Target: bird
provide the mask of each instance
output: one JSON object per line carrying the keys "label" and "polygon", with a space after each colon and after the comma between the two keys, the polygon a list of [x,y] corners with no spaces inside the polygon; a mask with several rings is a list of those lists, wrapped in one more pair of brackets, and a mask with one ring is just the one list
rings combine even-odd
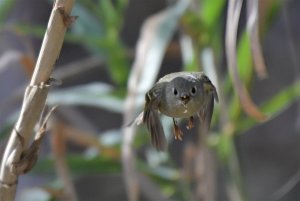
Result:
{"label": "bird", "polygon": [[160,120],[160,114],[168,116],[173,119],[174,131],[174,136],[176,140],[182,140],[183,134],[177,123],[175,118],[188,118],[188,123],[186,127],[189,130],[194,127],[194,116],[198,116],[200,120],[201,125],[209,130],[214,107],[214,101],[218,102],[219,98],[215,87],[207,76],[202,72],[183,72],[176,72],[168,74],[158,80],[153,86],[145,95],[145,102],[144,109],[133,122],[139,125],[144,123],[150,133],[152,145],[159,151],[163,151],[166,149],[167,143],[162,124]]}

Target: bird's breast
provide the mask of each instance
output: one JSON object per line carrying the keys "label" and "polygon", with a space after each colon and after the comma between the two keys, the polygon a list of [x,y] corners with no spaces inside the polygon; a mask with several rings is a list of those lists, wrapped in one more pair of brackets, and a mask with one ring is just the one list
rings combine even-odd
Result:
{"label": "bird's breast", "polygon": [[175,104],[160,104],[159,107],[160,112],[165,115],[172,117],[179,118],[187,118],[194,115],[200,110],[201,104],[191,101],[185,104],[184,104],[181,102],[179,102]]}

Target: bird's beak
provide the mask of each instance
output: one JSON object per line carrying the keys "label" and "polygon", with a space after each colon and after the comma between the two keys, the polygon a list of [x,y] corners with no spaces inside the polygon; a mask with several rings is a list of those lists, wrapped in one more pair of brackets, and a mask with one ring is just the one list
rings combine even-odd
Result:
{"label": "bird's beak", "polygon": [[185,104],[189,102],[190,98],[190,96],[186,94],[182,94],[180,97],[182,102]]}

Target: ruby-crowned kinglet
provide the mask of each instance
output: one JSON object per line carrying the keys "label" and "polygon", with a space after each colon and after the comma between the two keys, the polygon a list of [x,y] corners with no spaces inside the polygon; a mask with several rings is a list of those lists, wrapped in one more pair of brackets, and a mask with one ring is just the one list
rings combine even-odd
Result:
{"label": "ruby-crowned kinglet", "polygon": [[175,139],[182,140],[182,136],[183,134],[176,122],[175,118],[189,118],[187,129],[191,129],[193,126],[193,116],[198,115],[202,125],[209,129],[214,106],[214,99],[218,102],[218,96],[215,87],[204,73],[200,72],[176,72],[164,76],[146,93],[145,98],[146,102],[145,103],[144,111],[138,116],[134,122],[138,124],[145,123],[151,135],[151,141],[157,150],[164,150],[166,147],[166,140],[161,122],[159,118],[159,112],[173,118],[174,128],[174,135]]}

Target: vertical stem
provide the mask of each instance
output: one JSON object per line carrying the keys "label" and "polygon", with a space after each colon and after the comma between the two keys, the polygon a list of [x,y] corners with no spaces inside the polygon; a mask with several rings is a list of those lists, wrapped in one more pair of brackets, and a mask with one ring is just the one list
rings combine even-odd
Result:
{"label": "vertical stem", "polygon": [[66,163],[65,157],[66,153],[66,139],[64,128],[60,123],[56,122],[55,122],[52,135],[52,148],[53,150],[57,173],[64,185],[64,190],[66,197],[68,201],[78,201],[74,185],[71,178],[70,171]]}
{"label": "vertical stem", "polygon": [[214,158],[212,152],[207,145],[207,140],[208,128],[202,121],[200,126],[199,133],[199,139],[197,147],[197,151],[195,161],[195,173],[196,179],[195,200],[204,201],[211,201],[215,200],[215,174],[216,170]]}
{"label": "vertical stem", "polygon": [[[52,71],[61,49],[65,33],[67,28],[62,20],[62,16],[58,8],[62,5],[66,13],[70,13],[74,0],[57,0],[54,5],[49,21],[37,62],[35,68],[30,84],[25,91],[24,98],[20,115],[15,127],[11,133],[10,138],[7,145],[1,162],[0,179],[0,201],[10,201],[14,200],[15,196],[18,178],[19,175],[17,175],[10,170],[13,163],[19,161],[22,153],[29,145],[29,143],[33,137],[33,129],[40,116],[42,109],[44,108],[49,86],[45,85],[41,85],[42,82],[46,83],[49,79],[50,75]],[[22,144],[17,136],[18,134],[25,140]]]}

